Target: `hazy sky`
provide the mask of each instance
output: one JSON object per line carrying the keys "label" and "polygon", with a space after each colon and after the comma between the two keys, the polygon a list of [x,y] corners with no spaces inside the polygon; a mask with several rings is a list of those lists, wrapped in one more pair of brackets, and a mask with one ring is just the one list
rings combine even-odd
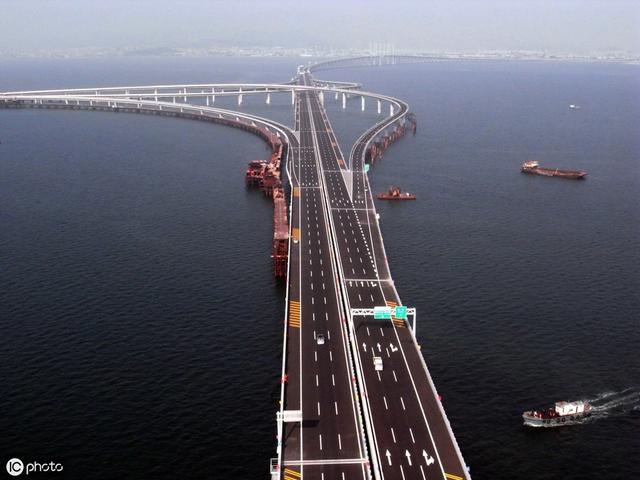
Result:
{"label": "hazy sky", "polygon": [[372,42],[391,42],[399,49],[432,50],[526,49],[580,52],[617,49],[640,52],[640,0],[384,0],[226,0],[0,0],[0,49],[6,52],[39,49],[65,49],[77,47],[165,46],[174,47],[217,45],[232,46],[339,47],[366,47]]}

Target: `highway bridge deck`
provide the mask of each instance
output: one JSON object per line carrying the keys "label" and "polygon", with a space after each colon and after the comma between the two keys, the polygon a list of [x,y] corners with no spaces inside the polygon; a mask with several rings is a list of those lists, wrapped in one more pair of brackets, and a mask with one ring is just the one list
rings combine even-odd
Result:
{"label": "highway bridge deck", "polygon": [[[299,472],[308,478],[359,478],[367,473],[363,466],[333,463],[336,459],[363,458],[363,446],[359,440],[358,407],[349,369],[356,369],[360,376],[366,415],[365,421],[374,477],[388,479],[422,478],[463,479],[468,475],[415,338],[405,320],[374,320],[372,316],[354,316],[351,348],[356,358],[349,363],[348,334],[343,326],[344,314],[339,304],[343,300],[345,309],[397,305],[401,303],[392,281],[368,180],[362,172],[365,147],[370,138],[364,137],[351,153],[353,176],[345,175],[345,162],[318,93],[306,92],[298,95],[296,124],[300,129],[299,189],[300,239],[298,246],[300,272],[289,280],[292,289],[299,288],[302,311],[301,370],[303,423],[299,434],[302,450],[286,441],[285,463],[300,455]],[[328,418],[322,415],[337,398],[352,410],[346,421]],[[326,392],[318,386],[329,382],[329,375],[340,375]],[[315,334],[326,331],[327,342],[319,347]],[[380,372],[374,368],[373,356],[382,358],[383,368]],[[306,460],[325,458],[325,463],[312,466]],[[310,314],[313,332],[304,330]],[[322,300],[317,303],[320,280],[322,284]],[[343,446],[334,444],[341,431]],[[302,80],[311,85],[312,78],[307,73]],[[334,357],[327,358],[327,351],[334,352]]]}

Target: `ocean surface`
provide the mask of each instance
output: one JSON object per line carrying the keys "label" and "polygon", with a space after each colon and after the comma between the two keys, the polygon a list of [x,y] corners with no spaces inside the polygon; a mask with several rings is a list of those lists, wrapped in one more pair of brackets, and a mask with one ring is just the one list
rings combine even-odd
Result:
{"label": "ocean surface", "polygon": [[[275,456],[275,417],[279,393],[284,289],[270,273],[271,205],[260,193],[246,189],[242,178],[246,162],[269,154],[261,140],[242,131],[193,121],[140,115],[72,111],[0,110],[0,465],[10,458],[64,464],[64,474],[36,474],[37,478],[93,479],[268,478],[269,458]],[[640,479],[640,67],[627,65],[520,62],[448,62],[320,71],[318,78],[361,81],[365,88],[407,100],[418,119],[418,133],[394,144],[370,171],[375,192],[396,184],[418,196],[417,202],[377,204],[391,268],[403,302],[418,309],[418,338],[473,479]],[[106,58],[86,60],[1,60],[0,91],[129,84],[287,81],[301,58]],[[521,425],[520,412],[562,400],[590,399],[595,405],[594,417],[570,428],[529,430]],[[345,155],[359,134],[379,118],[372,104],[363,114],[355,97],[344,112],[339,103],[327,97],[327,108]],[[580,182],[520,174],[520,163],[534,158],[546,166],[589,171],[587,180]],[[242,109],[291,124],[290,98],[281,95],[266,106],[263,99],[246,97]],[[215,104],[235,108],[232,100],[219,100]]]}

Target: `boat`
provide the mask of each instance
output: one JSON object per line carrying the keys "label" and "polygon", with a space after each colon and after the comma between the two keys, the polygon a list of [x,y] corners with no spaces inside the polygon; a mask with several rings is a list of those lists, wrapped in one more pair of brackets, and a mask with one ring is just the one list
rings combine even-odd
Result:
{"label": "boat", "polygon": [[402,192],[400,188],[396,186],[391,186],[387,193],[381,193],[377,195],[377,198],[381,200],[415,200],[416,196],[407,192]]}
{"label": "boat", "polygon": [[569,107],[571,109],[579,109],[582,108],[578,105],[574,104],[570,104]]}
{"label": "boat", "polygon": [[571,179],[584,179],[588,173],[584,171],[563,170],[546,168],[540,167],[538,161],[527,161],[522,164],[521,170],[523,173],[536,174],[546,176],[554,176]]}
{"label": "boat", "polygon": [[526,411],[522,414],[524,425],[532,427],[554,427],[566,425],[569,422],[581,419],[590,415],[591,406],[585,401],[577,401],[571,402],[561,401],[555,403],[555,407],[544,410]]}

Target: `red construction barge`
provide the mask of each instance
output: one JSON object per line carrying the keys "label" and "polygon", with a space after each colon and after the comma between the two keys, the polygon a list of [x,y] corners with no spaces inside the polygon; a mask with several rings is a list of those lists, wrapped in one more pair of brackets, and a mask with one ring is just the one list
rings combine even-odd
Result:
{"label": "red construction barge", "polygon": [[400,188],[401,187],[393,186],[385,193],[381,193],[377,195],[377,198],[381,200],[415,200],[416,196],[407,192],[402,192]]}
{"label": "red construction barge", "polygon": [[368,163],[373,164],[377,160],[382,158],[384,153],[389,146],[406,135],[407,131],[410,130],[415,135],[417,131],[417,121],[415,115],[412,113],[408,113],[405,119],[395,124],[391,131],[372,143],[365,158]]}
{"label": "red construction barge", "polygon": [[274,273],[276,277],[286,277],[287,272],[289,231],[287,217],[287,209],[286,198],[281,178],[281,165],[283,150],[283,144],[279,137],[269,132],[265,131],[263,135],[273,150],[269,160],[256,160],[249,162],[245,178],[247,186],[258,187],[263,191],[264,195],[272,198],[274,205],[274,230],[271,259],[273,259]]}

